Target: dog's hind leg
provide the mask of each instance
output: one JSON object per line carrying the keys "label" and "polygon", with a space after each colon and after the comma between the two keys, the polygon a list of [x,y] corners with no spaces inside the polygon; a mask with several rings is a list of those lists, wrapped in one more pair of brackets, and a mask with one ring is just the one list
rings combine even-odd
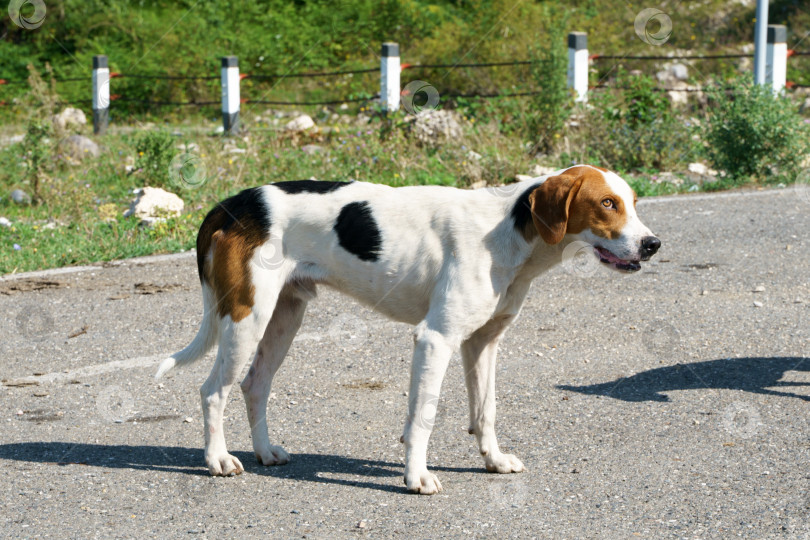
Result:
{"label": "dog's hind leg", "polygon": [[505,330],[513,319],[510,315],[490,320],[487,324],[475,332],[462,344],[461,349],[469,400],[470,416],[470,433],[474,434],[477,440],[480,452],[484,459],[486,469],[491,472],[505,473],[520,472],[525,469],[522,463],[515,455],[502,453],[497,442],[495,427],[496,405],[495,385],[496,359],[498,344]]}
{"label": "dog's hind leg", "polygon": [[205,426],[205,461],[211,474],[217,476],[226,476],[243,472],[243,467],[239,460],[227,452],[223,428],[223,415],[228,395],[246,363],[251,357],[260,341],[277,303],[278,298],[283,286],[284,276],[279,273],[253,271],[257,278],[252,281],[256,286],[255,303],[249,309],[249,313],[243,314],[235,323],[230,313],[219,320],[219,349],[215,363],[209,376],[200,389]]}
{"label": "dog's hind leg", "polygon": [[257,348],[253,362],[241,386],[246,405],[248,418],[250,424],[254,450],[257,460],[264,465],[281,465],[289,462],[289,456],[282,447],[270,444],[267,425],[267,404],[273,378],[284,359],[302,322],[308,300],[315,292],[303,290],[293,285],[288,285],[282,292],[276,305],[273,315]]}

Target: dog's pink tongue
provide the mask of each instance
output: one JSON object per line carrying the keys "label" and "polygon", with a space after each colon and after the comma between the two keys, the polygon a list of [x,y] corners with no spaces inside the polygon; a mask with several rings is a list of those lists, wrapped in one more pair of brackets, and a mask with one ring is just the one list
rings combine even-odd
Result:
{"label": "dog's pink tongue", "polygon": [[613,263],[621,263],[625,262],[606,249],[600,247],[596,247],[597,251],[601,258]]}

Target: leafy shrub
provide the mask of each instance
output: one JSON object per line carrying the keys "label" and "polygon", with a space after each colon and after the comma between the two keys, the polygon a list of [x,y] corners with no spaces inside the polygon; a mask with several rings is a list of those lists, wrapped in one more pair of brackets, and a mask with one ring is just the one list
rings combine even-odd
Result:
{"label": "leafy shrub", "polygon": [[704,147],[705,155],[715,168],[725,171],[729,176],[733,185],[752,179],[769,181],[788,180],[794,178],[810,148],[810,129],[805,125],[794,104],[784,95],[774,96],[770,87],[737,81],[725,90],[716,86],[708,92],[711,104],[708,113]]}
{"label": "leafy shrub", "polygon": [[615,85],[621,89],[604,93],[594,93],[588,108],[581,117],[580,127],[572,133],[574,150],[569,154],[564,154],[562,159],[598,164],[617,171],[637,171],[649,169],[676,170],[692,157],[695,147],[688,126],[672,112],[666,93],[655,91],[655,83],[650,77],[620,72]]}
{"label": "leafy shrub", "polygon": [[573,99],[572,91],[567,87],[567,75],[568,61],[566,45],[564,41],[566,20],[560,17],[552,17],[550,21],[549,35],[555,37],[542,47],[530,46],[530,57],[535,60],[531,70],[531,75],[536,87],[543,90],[532,101],[532,106],[527,118],[527,125],[530,136],[534,142],[534,150],[549,151],[553,149],[561,136],[572,107]]}
{"label": "leafy shrub", "polygon": [[43,200],[40,188],[41,181],[47,179],[47,170],[51,163],[51,149],[48,137],[51,132],[50,125],[33,119],[28,125],[26,133],[22,142],[22,146],[25,158],[27,174],[33,190],[33,201],[40,204]]}
{"label": "leafy shrub", "polygon": [[138,136],[135,142],[135,147],[138,156],[135,163],[135,170],[140,172],[145,177],[147,184],[156,187],[163,187],[169,184],[171,162],[177,152],[174,146],[175,140],[170,134],[164,131],[157,130],[146,132]]}

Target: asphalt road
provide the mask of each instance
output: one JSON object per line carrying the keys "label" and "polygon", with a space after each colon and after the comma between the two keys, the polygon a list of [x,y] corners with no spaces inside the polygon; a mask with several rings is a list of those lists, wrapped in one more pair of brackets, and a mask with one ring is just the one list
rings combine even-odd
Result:
{"label": "asphalt road", "polygon": [[637,274],[624,276],[593,265],[589,258],[575,258],[535,282],[521,317],[505,339],[497,372],[500,446],[520,456],[529,471],[512,475],[486,474],[466,422],[467,408],[460,361],[456,356],[446,377],[428,457],[445,490],[432,498],[405,493],[400,436],[407,405],[406,391],[412,339],[409,326],[390,322],[325,288],[311,305],[301,332],[275,382],[269,408],[271,438],[293,454],[288,466],[264,468],[254,461],[241,391],[231,393],[225,426],[230,450],[247,466],[244,475],[211,479],[204,466],[198,389],[212,365],[210,357],[157,383],[153,378],[156,361],[191,341],[202,313],[194,260],[190,255],[132,261],[63,273],[0,279],[0,425],[0,535],[11,537],[108,538],[212,538],[235,537],[312,538],[430,538],[472,536],[484,538],[810,538],[810,241],[810,199],[789,189],[740,195],[682,197],[641,201],[639,214],[664,242],[658,257]]}

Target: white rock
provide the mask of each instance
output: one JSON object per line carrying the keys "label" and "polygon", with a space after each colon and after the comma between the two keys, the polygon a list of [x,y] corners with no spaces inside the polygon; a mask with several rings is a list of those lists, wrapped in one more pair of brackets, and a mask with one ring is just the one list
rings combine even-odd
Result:
{"label": "white rock", "polygon": [[676,63],[671,66],[670,71],[673,77],[679,80],[684,80],[688,79],[688,69],[684,64]]}
{"label": "white rock", "polygon": [[124,214],[125,217],[134,216],[142,219],[143,222],[151,225],[159,220],[169,216],[176,216],[180,214],[184,207],[184,203],[182,199],[176,195],[160,188],[149,187],[145,187],[138,190],[137,197],[131,204],[129,209]]}
{"label": "white rock", "polygon": [[689,172],[700,175],[705,175],[708,173],[708,169],[705,165],[701,163],[696,162],[694,163],[689,163],[688,168]]}
{"label": "white rock", "polygon": [[305,114],[302,114],[289,122],[285,125],[285,129],[289,131],[304,131],[311,128],[315,126],[313,119],[309,116]]}
{"label": "white rock", "polygon": [[471,160],[476,161],[478,161],[482,159],[482,155],[474,151],[470,150],[467,154],[466,157]]}
{"label": "white rock", "polygon": [[754,301],[753,303],[754,307],[763,307],[764,304],[763,303],[758,301]]}
{"label": "white rock", "polygon": [[14,189],[11,194],[11,199],[16,203],[22,205],[27,205],[31,203],[31,197],[24,191],[20,189]]}
{"label": "white rock", "polygon": [[0,217],[0,226],[5,227],[11,227],[12,225],[11,221],[9,220],[5,217]]}
{"label": "white rock", "polygon": [[70,107],[68,107],[59,113],[53,116],[52,121],[55,127],[60,130],[64,130],[69,127],[74,126],[82,126],[87,123],[86,116],[82,110]]}
{"label": "white rock", "polygon": [[518,174],[514,176],[517,182],[521,182],[529,180],[530,180],[534,177],[527,175]]}
{"label": "white rock", "polygon": [[99,146],[93,141],[87,137],[79,135],[72,135],[60,141],[60,147],[62,151],[70,157],[76,160],[81,160],[90,157],[98,157],[101,153]]}
{"label": "white rock", "polygon": [[537,164],[531,169],[530,174],[532,177],[536,177],[549,175],[554,173],[558,171],[558,168]]}
{"label": "white rock", "polygon": [[757,286],[756,286],[753,292],[757,292],[757,293],[761,292],[765,292],[765,288],[763,285],[759,285]]}
{"label": "white rock", "polygon": [[456,114],[452,111],[426,109],[411,117],[413,121],[413,132],[418,141],[430,145],[435,145],[450,139],[459,139],[462,134],[462,130]]}
{"label": "white rock", "polygon": [[242,148],[232,148],[228,150],[229,155],[230,154],[246,154],[247,150]]}

